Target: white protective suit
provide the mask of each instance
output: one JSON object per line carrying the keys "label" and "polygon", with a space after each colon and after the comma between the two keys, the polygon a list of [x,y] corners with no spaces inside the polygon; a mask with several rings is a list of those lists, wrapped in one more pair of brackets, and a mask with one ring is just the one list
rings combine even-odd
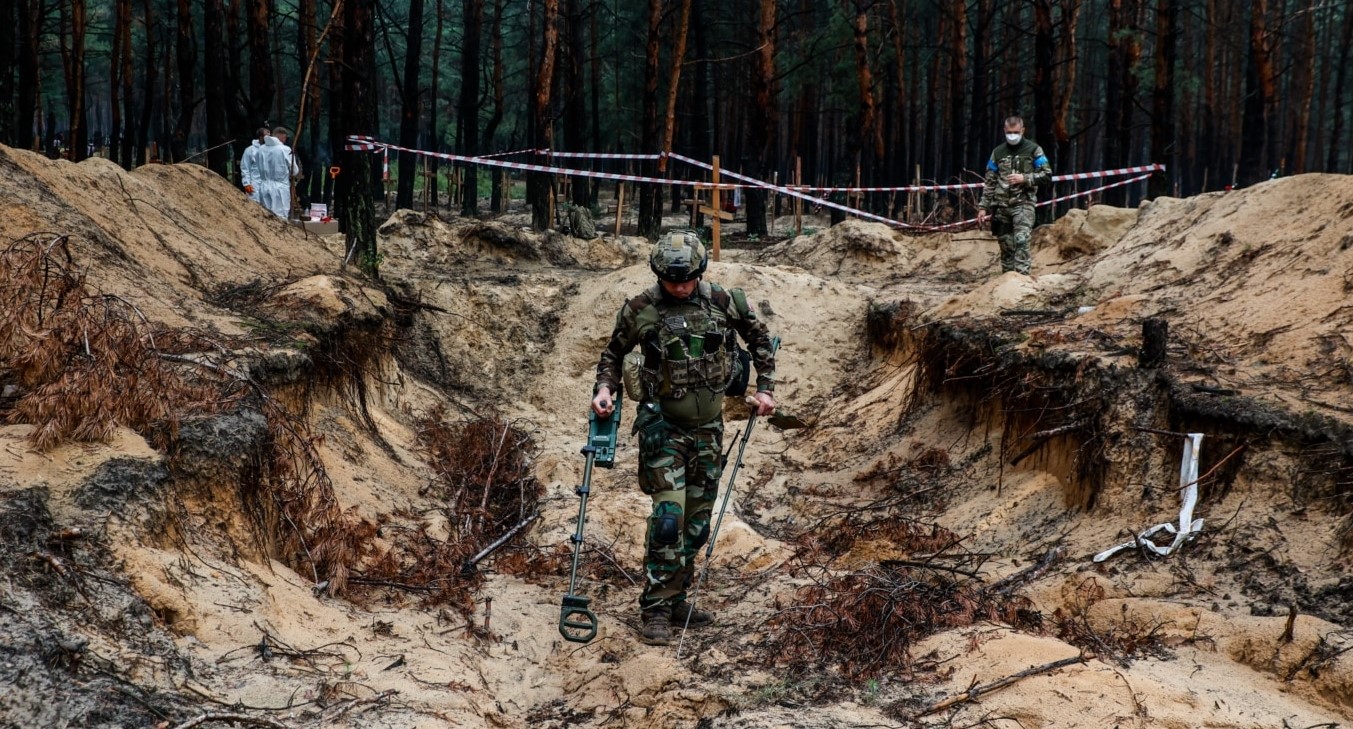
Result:
{"label": "white protective suit", "polygon": [[256,202],[260,201],[259,190],[258,162],[262,144],[259,140],[253,140],[250,147],[246,149],[241,158],[240,163],[241,182],[242,186],[253,186],[253,192],[247,193],[250,199]]}
{"label": "white protective suit", "polygon": [[294,175],[299,174],[299,169],[295,162],[291,149],[272,136],[267,136],[257,156],[258,181],[254,185],[259,194],[259,201],[273,213],[284,219],[288,219],[291,205],[291,194],[290,181]]}

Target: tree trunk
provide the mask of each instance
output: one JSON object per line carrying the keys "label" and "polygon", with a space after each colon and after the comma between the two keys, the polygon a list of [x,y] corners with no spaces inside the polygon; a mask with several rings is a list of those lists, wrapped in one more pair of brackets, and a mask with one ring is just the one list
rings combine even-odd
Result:
{"label": "tree trunk", "polygon": [[[658,109],[658,74],[659,54],[662,41],[661,28],[663,13],[663,0],[648,0],[648,28],[644,72],[644,87],[642,99],[641,138],[641,150],[646,153],[659,152]],[[657,184],[641,184],[640,190],[638,231],[640,235],[656,239],[661,227],[661,190]],[[643,167],[651,175],[657,175],[658,165],[647,161]]]}
{"label": "tree trunk", "polygon": [[1350,49],[1353,44],[1353,10],[1345,8],[1334,87],[1334,99],[1332,107],[1333,123],[1328,145],[1326,171],[1332,173],[1340,171],[1341,152],[1346,152],[1348,143],[1344,138],[1345,115],[1344,110],[1344,93],[1349,71]]}
{"label": "tree trunk", "polygon": [[1293,71],[1290,75],[1290,84],[1287,96],[1293,101],[1288,111],[1286,167],[1293,175],[1307,172],[1307,149],[1310,137],[1311,109],[1314,97],[1315,83],[1316,26],[1314,21],[1317,11],[1314,0],[1307,0],[1305,7],[1300,13],[1301,27],[1297,32],[1295,41],[1296,49],[1292,63]]}
{"label": "tree trunk", "polygon": [[[542,36],[542,51],[531,100],[531,114],[534,121],[534,147],[548,149],[553,147],[553,121],[549,116],[554,77],[558,32],[559,0],[542,0],[543,9],[541,30]],[[532,223],[534,230],[543,231],[552,226],[553,178],[549,173],[533,172],[528,174],[528,198],[533,211]]]}
{"label": "tree trunk", "polygon": [[[949,136],[949,158],[943,177],[948,180],[962,168],[963,161],[967,156],[965,150],[966,135],[962,131],[972,120],[964,112],[964,103],[967,89],[968,27],[967,0],[958,0],[953,3],[954,21],[951,31],[949,94],[949,113],[951,121],[947,131]],[[876,156],[881,156],[881,147]]]}
{"label": "tree trunk", "polygon": [[1250,23],[1250,52],[1246,67],[1246,92],[1242,123],[1242,137],[1245,141],[1241,156],[1240,182],[1244,185],[1250,185],[1269,178],[1275,168],[1274,159],[1277,140],[1273,138],[1274,109],[1276,105],[1276,74],[1271,55],[1273,39],[1267,28],[1268,0],[1252,0]]}
{"label": "tree trunk", "polygon": [[18,68],[16,108],[14,118],[16,146],[27,149],[35,149],[34,138],[35,120],[37,113],[37,94],[38,90],[40,18],[45,14],[45,8],[41,0],[17,0],[18,22]]}
{"label": "tree trunk", "polygon": [[[428,142],[432,151],[442,152],[438,123],[440,107],[440,62],[445,13],[443,0],[435,0],[435,9],[436,23],[433,43],[428,138]],[[439,208],[439,173],[440,159],[434,156],[427,160],[429,176],[425,183],[428,187],[427,198],[432,209]]]}
{"label": "tree trunk", "polygon": [[[144,83],[141,104],[141,114],[132,152],[132,166],[138,166],[147,162],[144,156],[150,140],[150,129],[154,111],[155,89],[158,81],[155,40],[158,30],[155,22],[158,14],[153,6],[152,0],[143,0],[143,10],[145,29]],[[164,103],[168,103],[167,97]]]}
{"label": "tree trunk", "polygon": [[[747,149],[753,160],[752,175],[763,179],[769,176],[775,147],[774,133],[778,128],[777,110],[775,103],[775,67],[777,7],[775,0],[760,0],[757,21],[757,50],[752,82],[752,103],[748,124]],[[767,192],[763,187],[746,188],[744,195],[747,234],[761,236],[768,235],[767,212]]]}
{"label": "tree trunk", "polygon": [[0,6],[0,64],[3,68],[0,72],[0,143],[16,147],[15,132],[16,113],[14,74],[19,34],[18,17],[20,13],[19,6],[24,0],[17,0]]}
{"label": "tree trunk", "polygon": [[[409,0],[406,50],[404,59],[399,140],[399,145],[407,149],[414,149],[418,147],[422,97],[420,85],[421,57],[424,5],[423,0]],[[418,155],[411,151],[400,151],[399,156],[399,177],[396,198],[396,209],[407,209],[413,207],[413,199],[416,177],[420,167]]]}
{"label": "tree trunk", "polygon": [[107,133],[111,140],[109,154],[110,160],[127,165],[120,158],[121,149],[120,138],[122,127],[122,81],[121,76],[124,72],[123,53],[124,28],[130,25],[130,12],[131,0],[115,0],[114,11],[114,25],[111,38],[111,48],[109,58],[109,74],[110,128]]}
{"label": "tree trunk", "polygon": [[1177,49],[1177,28],[1175,0],[1157,0],[1156,43],[1151,131],[1151,162],[1167,164],[1167,174],[1155,174],[1150,180],[1150,196],[1154,198],[1171,194],[1171,180],[1179,173],[1173,157],[1176,143],[1175,95],[1174,72]]}
{"label": "tree trunk", "polygon": [[[118,12],[125,12],[126,21],[122,26],[121,62],[122,68],[120,75],[122,86],[122,106],[121,123],[112,125],[121,134],[112,134],[110,142],[110,154],[114,154],[121,165],[129,170],[133,167],[132,150],[134,142],[133,121],[135,114],[133,79],[134,75],[132,39],[132,0],[119,0],[119,4],[125,3],[125,10],[120,7]],[[121,152],[115,152],[112,147],[119,147]]]}
{"label": "tree trunk", "polygon": [[171,145],[171,161],[180,162],[188,157],[187,147],[196,105],[194,69],[197,51],[192,25],[191,0],[177,0],[176,31],[175,43],[176,63],[179,97],[179,108]]}
{"label": "tree trunk", "polygon": [[1062,0],[1060,29],[1058,46],[1062,60],[1059,65],[1061,69],[1052,124],[1052,131],[1055,147],[1054,170],[1066,171],[1073,168],[1069,122],[1071,101],[1076,89],[1078,61],[1078,50],[1076,46],[1076,33],[1083,0]]}
{"label": "tree trunk", "polygon": [[[570,151],[584,151],[587,147],[588,131],[586,101],[585,69],[586,53],[586,18],[580,0],[567,0],[566,25],[568,33],[567,62],[564,72],[565,87],[564,114],[566,122],[564,127],[565,143]],[[576,177],[571,186],[571,202],[575,205],[586,208],[591,206],[589,178]],[[683,39],[677,39],[679,45]]]}
{"label": "tree trunk", "polygon": [[[87,156],[88,137],[86,104],[86,70],[85,66],[87,19],[87,9],[86,0],[67,0],[62,6],[62,30],[59,34],[67,94],[68,124],[67,143],[71,160],[79,162]],[[65,34],[64,30],[69,30],[69,37]]]}
{"label": "tree trunk", "polygon": [[[376,115],[375,62],[375,3],[379,0],[344,0],[340,46],[342,54],[340,104],[331,107],[331,113],[341,117],[340,134],[331,143],[342,146],[349,135],[374,136]],[[377,243],[374,204],[371,186],[371,152],[349,150],[344,152],[342,170],[337,180],[335,195],[341,202],[346,238],[346,262],[354,264],[373,278],[379,278],[379,255]]]}
{"label": "tree trunk", "polygon": [[[460,142],[462,154],[473,156],[479,153],[479,131],[481,59],[481,46],[484,10],[484,0],[464,0],[463,5],[464,36],[462,46],[462,67],[458,122],[462,131]],[[464,177],[461,212],[466,216],[478,215],[478,171],[475,165],[466,165],[463,171]]]}
{"label": "tree trunk", "polygon": [[[1118,168],[1128,166],[1131,156],[1133,110],[1136,104],[1137,78],[1135,71],[1141,50],[1135,25],[1137,0],[1110,0],[1109,13],[1109,52],[1106,96],[1107,102],[1107,126],[1105,136],[1105,167]],[[1129,197],[1128,191],[1124,187],[1121,192],[1109,193],[1125,206]]]}
{"label": "tree trunk", "polygon": [[223,144],[227,141],[227,112],[228,96],[232,91],[225,86],[227,77],[225,69],[227,51],[223,38],[224,11],[221,0],[205,0],[204,15],[204,41],[205,57],[204,62],[205,100],[208,156],[208,168],[225,178],[228,174],[228,159],[230,152]]}
{"label": "tree trunk", "polygon": [[[494,105],[492,114],[485,128],[484,141],[490,145],[494,145],[498,128],[504,115],[504,104],[505,90],[504,86],[502,17],[503,13],[503,0],[495,0],[494,20],[492,34],[493,86],[493,95]],[[499,213],[506,211],[502,181],[503,175],[494,170],[490,207],[492,212]]]}

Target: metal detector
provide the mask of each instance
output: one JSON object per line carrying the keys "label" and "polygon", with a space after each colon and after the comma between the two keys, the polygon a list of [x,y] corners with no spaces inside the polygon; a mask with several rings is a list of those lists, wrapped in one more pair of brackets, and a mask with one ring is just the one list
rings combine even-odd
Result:
{"label": "metal detector", "polygon": [[588,643],[596,637],[598,630],[597,618],[589,608],[590,598],[574,594],[577,584],[577,575],[586,518],[586,510],[593,465],[609,469],[614,465],[617,439],[621,417],[621,401],[615,398],[613,412],[608,416],[600,416],[589,408],[589,429],[587,443],[581,450],[586,459],[582,485],[575,490],[580,499],[576,530],[572,537],[573,553],[568,592],[563,596],[559,624],[559,631],[563,638],[571,642]]}

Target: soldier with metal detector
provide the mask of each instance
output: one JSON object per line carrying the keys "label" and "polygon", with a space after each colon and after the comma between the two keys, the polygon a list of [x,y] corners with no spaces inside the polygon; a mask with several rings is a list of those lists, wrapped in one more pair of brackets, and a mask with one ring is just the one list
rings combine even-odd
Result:
{"label": "soldier with metal detector", "polygon": [[[633,431],[638,437],[640,489],[653,499],[646,535],[646,584],[640,599],[643,643],[669,645],[672,621],[695,628],[712,623],[715,617],[686,601],[696,555],[710,537],[710,522],[724,463],[722,448],[724,395],[740,396],[746,391],[751,363],[757,371],[753,413],[766,417],[775,412],[774,385],[775,355],[773,339],[739,289],[727,290],[702,279],[708,265],[707,252],[695,233],[677,232],[664,235],[649,260],[658,284],[627,300],[619,311],[611,338],[599,360],[592,409],[596,416],[609,418],[622,391],[639,403]],[[748,352],[737,347],[737,337],[747,343]]]}

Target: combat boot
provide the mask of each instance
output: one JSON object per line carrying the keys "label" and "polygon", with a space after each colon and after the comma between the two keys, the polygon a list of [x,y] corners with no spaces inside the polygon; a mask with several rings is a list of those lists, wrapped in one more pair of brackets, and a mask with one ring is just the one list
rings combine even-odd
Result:
{"label": "combat boot", "polygon": [[714,616],[712,612],[698,609],[688,602],[684,600],[673,605],[671,619],[673,624],[680,626],[685,626],[693,628],[706,626],[714,623]]}
{"label": "combat boot", "polygon": [[650,645],[665,646],[671,644],[671,607],[664,606],[642,612],[643,623],[640,640],[644,643]]}

